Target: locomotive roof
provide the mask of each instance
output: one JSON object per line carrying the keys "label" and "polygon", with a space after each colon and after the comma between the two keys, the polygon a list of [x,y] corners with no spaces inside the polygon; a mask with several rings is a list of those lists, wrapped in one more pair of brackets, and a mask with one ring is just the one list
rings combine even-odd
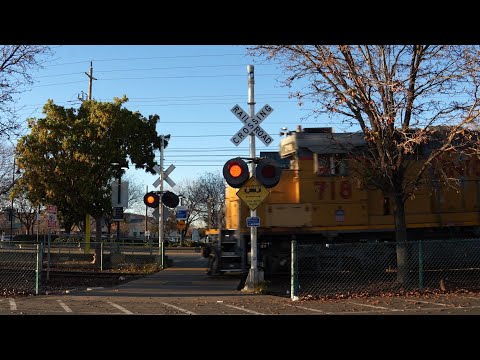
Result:
{"label": "locomotive roof", "polygon": [[353,149],[362,147],[366,145],[363,132],[330,133],[326,132],[293,132],[288,136],[280,141],[280,153],[281,157],[285,157],[297,152],[300,148],[307,149],[313,153],[320,154],[334,154],[351,152]]}

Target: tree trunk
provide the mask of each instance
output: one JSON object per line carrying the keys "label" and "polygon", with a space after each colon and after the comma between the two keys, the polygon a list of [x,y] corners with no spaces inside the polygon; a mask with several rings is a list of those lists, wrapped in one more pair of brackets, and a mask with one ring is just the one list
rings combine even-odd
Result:
{"label": "tree trunk", "polygon": [[395,195],[394,200],[395,208],[394,213],[396,244],[397,273],[397,282],[403,285],[406,283],[408,275],[408,263],[407,240],[407,233],[405,213],[405,205],[400,195]]}

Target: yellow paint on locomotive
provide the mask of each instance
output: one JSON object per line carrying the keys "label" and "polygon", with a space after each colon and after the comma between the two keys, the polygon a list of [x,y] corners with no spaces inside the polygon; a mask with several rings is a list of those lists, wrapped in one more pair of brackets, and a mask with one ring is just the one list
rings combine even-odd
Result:
{"label": "yellow paint on locomotive", "polygon": [[[386,199],[381,191],[367,188],[361,180],[352,175],[343,176],[327,174],[323,176],[315,173],[314,158],[291,160],[291,169],[284,170],[279,184],[270,189],[271,193],[257,209],[257,215],[261,220],[259,235],[263,233],[318,233],[331,232],[338,234],[345,232],[365,232],[386,230],[390,231],[394,229],[393,204]],[[480,198],[480,160],[466,161],[465,166],[458,166],[449,170],[451,174],[461,179],[460,190],[441,186],[437,188],[430,184],[423,187],[405,204],[407,227],[412,229],[473,226],[480,227],[480,214],[479,210]],[[250,209],[235,195],[238,190],[226,186],[226,228],[237,230],[239,219],[243,234],[249,232],[245,220],[250,214]],[[241,211],[240,218],[238,213],[239,203]],[[350,160],[348,166],[354,166]]]}

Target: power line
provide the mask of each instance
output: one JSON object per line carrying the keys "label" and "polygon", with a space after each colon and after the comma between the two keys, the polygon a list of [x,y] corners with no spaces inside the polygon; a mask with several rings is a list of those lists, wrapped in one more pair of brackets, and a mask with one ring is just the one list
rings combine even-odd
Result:
{"label": "power line", "polygon": [[[157,106],[161,107],[166,106],[190,106],[211,105],[225,105],[230,104],[231,106],[231,102],[208,102],[204,103],[173,103],[159,104],[161,103],[155,104],[141,104],[136,106],[149,107],[153,107]],[[291,100],[276,100],[273,102],[278,103],[292,103],[297,101]]]}
{"label": "power line", "polygon": [[33,86],[30,88],[46,87],[50,86],[65,85],[70,84],[83,83],[85,82],[83,79],[82,81],[78,81],[68,82],[52,84],[39,85]]}
{"label": "power line", "polygon": [[[240,67],[240,64],[227,64],[229,65],[222,64],[217,65],[206,65],[184,66],[158,67],[146,68],[134,68],[126,69],[104,70],[97,70],[96,73],[105,73],[120,72],[143,71],[163,70],[182,69],[186,69],[209,68],[232,67]],[[79,75],[79,72],[73,72],[69,73],[57,74],[52,75],[36,76],[36,78],[46,78],[66,76],[75,75]]]}
{"label": "power line", "polygon": [[[236,98],[243,97],[245,94],[232,94],[230,95],[198,95],[176,96],[167,96],[147,97],[129,98],[128,104],[143,102],[155,102],[149,99],[153,99],[179,101],[203,100],[204,97],[206,101],[217,98],[219,99]],[[263,94],[258,97],[261,98],[267,97],[270,99],[274,97],[282,98],[290,96],[287,94],[280,94]],[[37,106],[42,106],[45,104],[25,104],[24,107]],[[65,101],[58,101],[54,102],[58,105],[62,105],[60,104],[71,101],[70,99]],[[97,101],[111,101],[111,99],[98,98]]]}
{"label": "power line", "polygon": [[[161,79],[176,79],[189,78],[187,79],[194,78],[210,78],[215,77],[213,78],[234,77],[245,77],[245,75],[243,74],[218,74],[216,75],[193,75],[171,76],[153,76],[143,77],[121,78],[102,78],[101,80],[105,81],[118,80],[140,80]],[[279,76],[283,74],[281,74],[262,74],[262,76]]]}
{"label": "power line", "polygon": [[104,70],[100,70],[96,72],[102,73],[119,72],[140,71],[162,70],[181,69],[187,69],[206,68],[235,67],[239,67],[242,65],[236,64],[229,64],[227,65],[224,64],[220,65],[203,65],[187,66],[183,66],[161,67],[148,68],[130,69],[126,69]]}
{"label": "power line", "polygon": [[[130,78],[104,78],[99,80],[107,81],[126,80],[141,80],[164,79],[181,79],[204,78],[214,78],[237,77],[245,77],[245,75],[239,74],[222,74],[218,75],[197,75],[175,76],[153,76],[137,78],[134,77]],[[58,83],[32,86],[31,88],[45,87],[52,86],[64,85],[69,84],[81,83],[84,81],[74,81],[70,82]],[[262,76],[279,76],[282,74],[262,74]]]}
{"label": "power line", "polygon": [[127,61],[140,60],[163,59],[169,59],[188,58],[211,57],[235,56],[245,56],[245,54],[212,54],[190,55],[186,55],[166,56],[144,57],[128,58],[124,58],[96,59],[86,60],[56,64],[52,64],[48,66],[58,66],[87,63],[91,61],[99,62],[118,61]]}

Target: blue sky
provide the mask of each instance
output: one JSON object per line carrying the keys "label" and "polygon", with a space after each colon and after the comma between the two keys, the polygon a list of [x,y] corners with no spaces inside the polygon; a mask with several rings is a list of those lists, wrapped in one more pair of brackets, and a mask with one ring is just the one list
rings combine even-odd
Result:
{"label": "blue sky", "polygon": [[[305,106],[299,107],[295,99],[288,99],[288,89],[281,87],[279,82],[282,72],[274,65],[263,64],[246,55],[245,46],[231,45],[183,45],[179,46],[161,45],[92,45],[54,46],[55,54],[43,69],[33,74],[36,82],[30,90],[22,94],[18,104],[22,118],[42,117],[42,108],[48,99],[53,99],[56,104],[77,108],[80,102],[78,98],[83,93],[85,98],[88,91],[88,77],[84,74],[90,70],[90,61],[93,62],[93,98],[100,101],[110,101],[115,97],[127,96],[130,100],[125,106],[132,111],[139,111],[144,115],[157,114],[161,117],[156,129],[159,134],[171,134],[170,142],[164,153],[165,169],[172,163],[177,167],[169,176],[178,184],[187,179],[192,180],[208,172],[221,174],[223,165],[228,159],[238,156],[249,156],[248,138],[237,147],[229,140],[243,125],[229,110],[237,104],[248,111],[247,64],[255,65],[255,111],[259,110],[268,103],[274,110],[261,125],[273,138],[273,143],[267,147],[256,139],[257,156],[260,151],[278,151],[280,140],[279,132],[283,126],[293,131],[299,123],[304,127],[333,126],[330,122],[312,119],[301,121],[301,117],[306,115]],[[153,183],[157,177],[140,170],[128,170],[127,177],[153,190]]]}

